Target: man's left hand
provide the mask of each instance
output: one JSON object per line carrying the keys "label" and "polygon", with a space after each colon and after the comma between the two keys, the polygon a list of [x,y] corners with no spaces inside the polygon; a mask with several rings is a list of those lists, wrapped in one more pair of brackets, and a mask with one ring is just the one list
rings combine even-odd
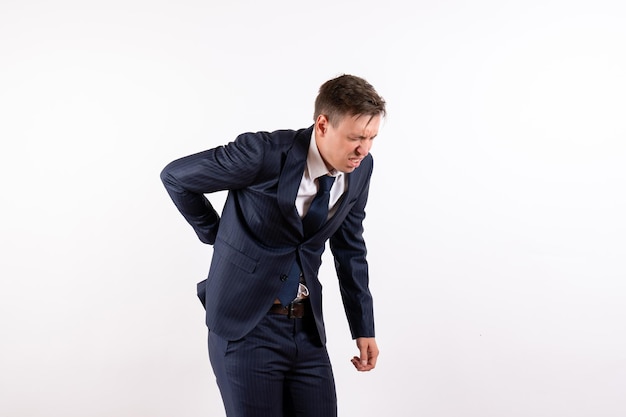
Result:
{"label": "man's left hand", "polygon": [[363,372],[372,370],[376,365],[377,358],[379,354],[379,351],[376,343],[375,338],[362,337],[355,340],[360,353],[360,357],[354,356],[351,360],[357,371]]}

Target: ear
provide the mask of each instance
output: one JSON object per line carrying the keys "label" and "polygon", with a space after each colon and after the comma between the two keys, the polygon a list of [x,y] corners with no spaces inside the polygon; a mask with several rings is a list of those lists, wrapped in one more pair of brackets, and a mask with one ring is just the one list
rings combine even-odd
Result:
{"label": "ear", "polygon": [[320,113],[317,118],[315,124],[315,130],[317,135],[320,136],[324,136],[326,133],[328,129],[329,123],[328,117]]}

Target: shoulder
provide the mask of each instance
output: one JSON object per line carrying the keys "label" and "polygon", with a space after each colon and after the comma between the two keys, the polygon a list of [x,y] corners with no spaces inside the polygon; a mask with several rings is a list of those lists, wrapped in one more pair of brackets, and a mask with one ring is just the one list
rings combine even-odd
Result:
{"label": "shoulder", "polygon": [[257,147],[278,147],[291,146],[295,140],[299,140],[310,139],[312,132],[312,127],[297,130],[285,129],[272,131],[272,132],[265,131],[249,132],[242,133],[233,141],[239,145]]}

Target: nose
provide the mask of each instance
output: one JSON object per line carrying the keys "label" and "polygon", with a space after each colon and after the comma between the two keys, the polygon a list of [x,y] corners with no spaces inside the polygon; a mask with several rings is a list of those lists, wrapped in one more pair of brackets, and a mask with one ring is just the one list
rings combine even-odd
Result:
{"label": "nose", "polygon": [[371,147],[371,142],[369,141],[361,141],[358,147],[356,148],[355,153],[360,156],[367,156]]}

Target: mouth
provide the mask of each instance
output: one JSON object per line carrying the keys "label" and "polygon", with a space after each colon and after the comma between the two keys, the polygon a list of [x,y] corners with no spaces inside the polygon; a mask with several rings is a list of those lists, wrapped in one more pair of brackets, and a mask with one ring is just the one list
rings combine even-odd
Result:
{"label": "mouth", "polygon": [[358,167],[360,164],[362,160],[362,158],[349,158],[349,160],[352,166],[354,167]]}

